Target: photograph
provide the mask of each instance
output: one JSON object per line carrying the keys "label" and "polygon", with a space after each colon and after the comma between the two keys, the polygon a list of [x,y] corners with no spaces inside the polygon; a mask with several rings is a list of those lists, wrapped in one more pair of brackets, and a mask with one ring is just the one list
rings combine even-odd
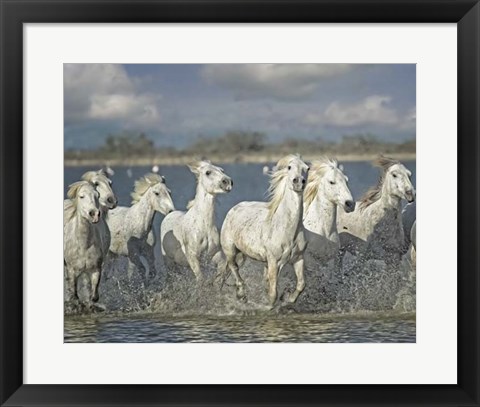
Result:
{"label": "photograph", "polygon": [[63,63],[64,200],[63,207],[63,287],[64,343],[416,343],[416,64],[302,63],[162,64]]}

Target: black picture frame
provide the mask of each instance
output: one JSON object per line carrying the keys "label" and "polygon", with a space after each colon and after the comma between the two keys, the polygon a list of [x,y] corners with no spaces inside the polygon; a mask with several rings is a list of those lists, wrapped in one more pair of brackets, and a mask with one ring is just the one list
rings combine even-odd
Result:
{"label": "black picture frame", "polygon": [[[5,406],[170,405],[377,405],[445,405],[478,406],[480,385],[479,318],[479,203],[479,129],[480,23],[480,6],[478,0],[298,0],[258,0],[138,0],[97,1],[79,0],[0,0],[1,33],[0,188],[0,288],[1,310],[0,333],[0,403]],[[23,173],[23,23],[100,23],[197,22],[223,23],[254,22],[271,23],[289,22],[302,23],[322,22],[415,23],[456,23],[458,31],[458,385],[452,385],[230,385],[226,386],[120,385],[23,385]]]}

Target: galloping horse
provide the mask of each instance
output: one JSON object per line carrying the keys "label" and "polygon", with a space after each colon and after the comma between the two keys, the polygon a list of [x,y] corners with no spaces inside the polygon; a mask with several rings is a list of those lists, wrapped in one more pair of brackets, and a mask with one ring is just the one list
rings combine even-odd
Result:
{"label": "galloping horse", "polygon": [[308,244],[305,259],[307,269],[312,269],[333,260],[339,261],[340,239],[337,228],[337,207],[343,208],[345,212],[349,213],[355,210],[355,204],[347,184],[348,179],[339,167],[337,161],[323,157],[311,163],[307,182],[304,194],[304,208],[303,223]]}
{"label": "galloping horse", "polygon": [[[111,232],[112,240],[110,246],[110,255],[117,255],[127,256],[129,261],[128,272],[130,278],[135,268],[141,272],[141,276],[146,280],[146,272],[140,259],[144,252],[150,249],[147,243],[147,238],[152,228],[153,221],[156,211],[165,215],[173,211],[174,207],[169,190],[166,185],[163,177],[157,174],[149,173],[144,176],[135,182],[134,190],[131,195],[132,197],[132,207],[118,207],[110,212],[107,222]],[[149,273],[154,274],[155,270],[150,268]]]}
{"label": "galloping horse", "polygon": [[86,181],[80,181],[70,185],[67,195],[69,199],[64,204],[64,262],[66,282],[67,301],[78,301],[77,282],[81,274],[87,273],[90,278],[91,290],[88,305],[98,300],[98,288],[103,260],[103,253],[101,243],[101,231],[98,225],[101,215],[99,207],[99,195],[92,184]]}
{"label": "galloping horse", "polygon": [[187,211],[175,211],[166,216],[161,225],[161,240],[162,252],[167,268],[173,264],[177,264],[190,267],[199,283],[204,277],[200,266],[202,257],[206,256],[214,262],[220,270],[225,267],[219,244],[219,233],[214,221],[215,199],[216,195],[230,192],[233,186],[233,180],[225,174],[223,169],[214,165],[210,161],[204,160],[192,163],[189,168],[196,177],[197,185],[195,198],[187,206]]}
{"label": "galloping horse", "polygon": [[381,156],[373,163],[382,169],[382,173],[377,185],[366,193],[359,203],[356,211],[349,214],[340,209],[337,223],[340,234],[341,249],[343,253],[349,251],[355,254],[359,254],[365,259],[379,259],[396,268],[400,262],[401,256],[404,252],[404,232],[402,223],[401,204],[402,198],[412,203],[415,199],[415,191],[410,179],[411,173],[403,164],[396,160]]}
{"label": "galloping horse", "polygon": [[277,169],[272,173],[269,190],[270,196],[269,202],[242,202],[233,207],[227,214],[221,230],[221,245],[226,257],[228,267],[236,278],[237,295],[238,299],[246,299],[244,288],[244,283],[239,273],[239,265],[237,261],[245,255],[253,259],[266,263],[264,272],[268,285],[268,295],[270,308],[274,307],[277,297],[277,281],[278,273],[288,262],[293,265],[297,279],[296,290],[289,296],[288,301],[294,303],[305,287],[304,278],[304,263],[303,254],[306,244],[302,223],[303,205],[303,193],[308,167],[298,155],[288,155],[280,160],[277,164]]}

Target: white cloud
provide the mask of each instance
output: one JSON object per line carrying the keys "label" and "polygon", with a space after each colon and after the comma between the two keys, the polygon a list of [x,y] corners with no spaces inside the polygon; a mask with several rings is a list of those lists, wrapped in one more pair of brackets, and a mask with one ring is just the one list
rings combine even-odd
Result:
{"label": "white cloud", "polygon": [[391,98],[390,96],[373,95],[368,97],[357,103],[347,105],[335,102],[328,106],[324,113],[324,123],[335,126],[344,126],[348,127],[369,124],[373,124],[392,125],[398,123],[398,119],[397,112],[390,106]]}
{"label": "white cloud", "polygon": [[408,130],[415,129],[416,125],[416,107],[412,107],[404,116],[401,121],[400,126],[403,130]]}
{"label": "white cloud", "polygon": [[209,83],[225,87],[234,90],[236,97],[240,99],[255,98],[298,99],[307,97],[313,94],[319,86],[322,80],[344,74],[352,69],[351,65],[345,64],[213,64],[202,67],[201,76]]}
{"label": "white cloud", "polygon": [[153,126],[159,123],[160,115],[158,107],[159,95],[139,91],[137,84],[130,78],[125,70],[121,65],[107,64],[64,64],[64,91],[65,125],[98,120],[115,120],[126,126]]}
{"label": "white cloud", "polygon": [[326,125],[338,127],[351,127],[369,125],[377,125],[406,130],[414,129],[416,124],[416,111],[415,107],[411,108],[404,114],[400,114],[392,105],[392,99],[390,96],[378,95],[373,95],[365,98],[358,102],[349,104],[338,102],[331,103],[324,111],[319,113],[315,112],[306,114],[303,118],[303,123],[311,126]]}

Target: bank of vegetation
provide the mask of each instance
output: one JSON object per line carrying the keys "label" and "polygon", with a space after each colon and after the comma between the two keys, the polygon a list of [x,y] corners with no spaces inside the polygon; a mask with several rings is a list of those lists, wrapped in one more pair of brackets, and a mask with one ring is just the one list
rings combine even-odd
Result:
{"label": "bank of vegetation", "polygon": [[231,131],[219,137],[200,137],[187,147],[180,149],[169,147],[156,147],[151,139],[145,133],[132,133],[112,134],[107,137],[103,145],[95,149],[70,149],[65,151],[65,165],[103,165],[107,163],[111,165],[130,165],[169,164],[184,163],[200,157],[207,157],[218,163],[237,162],[271,162],[288,153],[299,153],[307,159],[311,159],[316,156],[323,155],[335,156],[341,160],[355,160],[370,159],[380,154],[390,155],[402,159],[415,159],[416,143],[414,139],[399,143],[384,141],[371,134],[364,134],[346,135],[336,142],[319,139],[311,140],[292,138],[276,143],[271,143],[263,132]]}

